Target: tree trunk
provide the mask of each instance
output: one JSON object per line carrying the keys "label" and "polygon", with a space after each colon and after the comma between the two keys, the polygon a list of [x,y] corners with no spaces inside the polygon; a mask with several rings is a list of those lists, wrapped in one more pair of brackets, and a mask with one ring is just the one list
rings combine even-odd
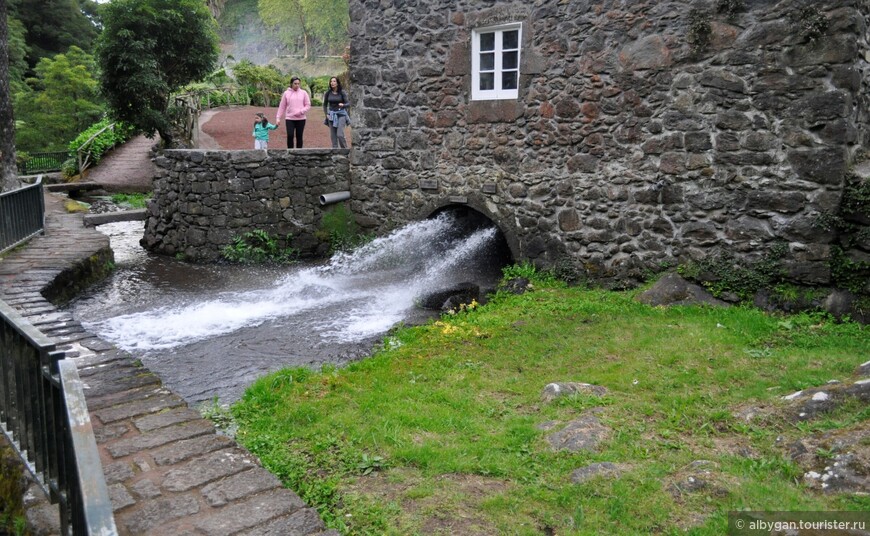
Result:
{"label": "tree trunk", "polygon": [[8,51],[7,0],[0,0],[0,191],[6,191],[18,188],[20,184],[17,174],[14,140],[14,118],[10,93]]}

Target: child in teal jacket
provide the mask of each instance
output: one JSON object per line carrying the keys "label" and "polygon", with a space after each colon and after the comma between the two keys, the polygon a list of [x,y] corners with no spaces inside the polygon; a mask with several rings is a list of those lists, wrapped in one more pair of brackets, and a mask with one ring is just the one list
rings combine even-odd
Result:
{"label": "child in teal jacket", "polygon": [[255,140],[255,149],[260,149],[264,150],[268,149],[269,131],[277,129],[279,125],[275,125],[268,122],[263,113],[256,113],[256,121],[253,130],[253,136]]}

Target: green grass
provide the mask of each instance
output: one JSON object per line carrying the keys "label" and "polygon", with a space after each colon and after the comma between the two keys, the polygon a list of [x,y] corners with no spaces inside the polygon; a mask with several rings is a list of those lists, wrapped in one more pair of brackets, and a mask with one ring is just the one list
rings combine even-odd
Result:
{"label": "green grass", "polygon": [[[866,358],[867,331],[857,324],[836,324],[820,316],[773,317],[751,308],[649,307],[636,302],[631,294],[544,285],[525,295],[503,295],[472,312],[450,316],[426,326],[397,330],[372,357],[340,369],[281,371],[258,380],[231,410],[238,425],[237,439],[258,456],[266,466],[321,513],[328,525],[348,534],[460,533],[465,534],[672,534],[723,535],[729,510],[870,510],[870,498],[819,494],[801,485],[802,469],[789,459],[776,437],[797,438],[820,427],[848,427],[867,419],[867,411],[841,410],[814,424],[793,425],[776,415],[748,423],[734,416],[735,410],[750,405],[778,406],[782,394],[846,377]],[[552,452],[539,425],[549,421],[568,422],[590,408],[603,408],[597,417],[613,431],[596,452]],[[546,383],[577,380],[607,387],[608,395],[565,398],[546,404],[539,398]],[[689,465],[698,459],[714,462],[710,490],[676,496],[670,486],[690,475]],[[579,467],[604,460],[624,465],[621,477],[573,484],[569,475]],[[738,447],[749,449],[753,456],[741,456]]]}
{"label": "green grass", "polygon": [[153,193],[151,191],[146,193],[121,193],[113,194],[111,197],[112,202],[118,205],[124,206],[131,209],[139,209],[146,208],[147,201],[152,197]]}

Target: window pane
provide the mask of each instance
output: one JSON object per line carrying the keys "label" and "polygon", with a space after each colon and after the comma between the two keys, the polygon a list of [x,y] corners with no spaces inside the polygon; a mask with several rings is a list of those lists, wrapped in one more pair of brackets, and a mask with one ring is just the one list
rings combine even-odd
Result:
{"label": "window pane", "polygon": [[511,30],[503,32],[502,47],[504,49],[518,49],[518,30]]}
{"label": "window pane", "polygon": [[518,52],[504,52],[502,55],[502,68],[509,70],[518,69]]}
{"label": "window pane", "polygon": [[480,90],[494,90],[494,73],[480,73]]}
{"label": "window pane", "polygon": [[492,53],[481,53],[480,56],[480,71],[490,71],[494,70],[495,66],[494,59],[496,54]]}
{"label": "window pane", "polygon": [[495,33],[484,33],[480,35],[480,51],[491,51],[495,49]]}
{"label": "window pane", "polygon": [[517,89],[517,71],[510,71],[508,72],[502,72],[502,89]]}

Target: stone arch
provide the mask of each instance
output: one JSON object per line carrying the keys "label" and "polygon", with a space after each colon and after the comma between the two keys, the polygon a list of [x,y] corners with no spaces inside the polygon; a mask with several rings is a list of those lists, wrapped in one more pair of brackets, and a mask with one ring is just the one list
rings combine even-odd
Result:
{"label": "stone arch", "polygon": [[421,220],[433,217],[445,211],[458,210],[472,211],[481,217],[491,222],[499,229],[507,247],[512,261],[523,258],[521,247],[512,222],[500,214],[494,204],[485,202],[484,198],[479,199],[475,196],[451,196],[439,198],[425,205],[413,215],[412,220]]}

